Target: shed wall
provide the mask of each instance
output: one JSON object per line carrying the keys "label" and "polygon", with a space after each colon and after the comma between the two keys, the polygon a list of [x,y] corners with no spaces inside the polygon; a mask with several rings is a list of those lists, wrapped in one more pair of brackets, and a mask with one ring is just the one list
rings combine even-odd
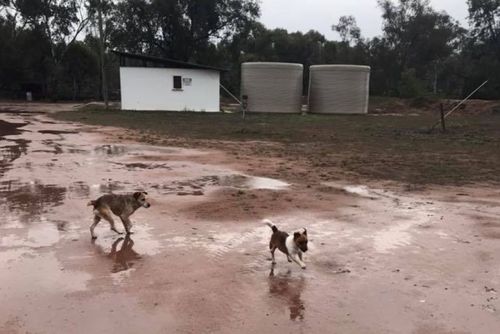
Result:
{"label": "shed wall", "polygon": [[[219,87],[220,79],[220,72],[213,70],[157,68],[127,67],[120,67],[121,101],[122,109],[129,110],[164,110],[183,111],[181,110],[216,112],[220,110],[220,91]],[[182,76],[182,78],[191,78],[191,84],[186,86],[183,82],[182,90],[174,90],[173,85],[173,76]]]}

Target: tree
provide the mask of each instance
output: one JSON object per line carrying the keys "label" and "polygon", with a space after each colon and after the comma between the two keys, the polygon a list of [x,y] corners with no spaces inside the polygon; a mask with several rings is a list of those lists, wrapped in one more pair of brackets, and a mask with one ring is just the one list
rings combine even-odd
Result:
{"label": "tree", "polygon": [[473,27],[472,34],[484,41],[489,41],[496,44],[499,49],[500,47],[500,0],[468,0],[469,14],[469,19]]}
{"label": "tree", "polygon": [[48,72],[47,84],[50,96],[56,97],[58,81],[58,73],[60,70],[60,64],[68,48],[85,28],[89,22],[84,8],[85,0],[2,0],[3,10],[5,16],[15,18],[14,22],[21,24],[22,29],[28,28],[34,31],[42,32],[45,37],[49,42],[50,55],[49,59],[52,67]]}
{"label": "tree", "polygon": [[99,46],[99,60],[101,88],[101,94],[105,104],[105,108],[108,109],[108,85],[107,81],[105,56],[106,52],[107,36],[105,29],[110,21],[104,19],[110,14],[114,4],[109,0],[89,0],[88,3],[87,9],[94,26],[97,26]]}
{"label": "tree", "polygon": [[428,0],[399,0],[398,4],[394,4],[391,0],[378,0],[382,9],[384,22],[383,27],[385,41],[395,55],[396,64],[400,79],[403,72],[413,69],[417,79],[429,81],[429,86],[437,87],[439,63],[451,55],[458,47],[461,37],[465,32],[456,21],[444,12],[436,12],[430,5]]}
{"label": "tree", "polygon": [[253,21],[259,13],[257,0],[154,0],[150,1],[142,0],[133,0],[119,3],[115,15],[118,28],[112,37],[115,45],[133,52],[143,52],[183,60],[202,60],[214,40],[221,39],[229,39],[239,31],[245,28],[249,21]]}
{"label": "tree", "polygon": [[62,81],[64,87],[60,89],[60,95],[66,97],[70,97],[75,100],[88,97],[93,95],[93,91],[98,74],[98,59],[93,51],[84,43],[79,41],[76,41],[70,45],[61,62],[62,72],[61,83]]}
{"label": "tree", "polygon": [[20,16],[20,21],[24,24],[36,29],[41,29],[52,43],[54,45],[51,51],[53,57],[56,58],[55,46],[61,44],[68,45],[75,41],[79,34],[84,30],[88,23],[88,18],[85,13],[84,6],[85,0],[4,0],[5,6],[13,11]]}
{"label": "tree", "polygon": [[488,85],[479,92],[479,96],[486,98],[498,98],[500,90],[500,0],[468,0],[469,12],[469,19],[471,26],[470,36],[466,39],[463,50],[464,68],[463,70],[467,80],[466,81],[465,90],[470,91],[476,87],[485,80],[489,80]]}
{"label": "tree", "polygon": [[358,42],[361,38],[361,31],[357,24],[356,19],[352,16],[341,16],[338,23],[336,25],[332,25],[332,30],[336,31],[340,35],[343,42],[349,44],[353,42]]}

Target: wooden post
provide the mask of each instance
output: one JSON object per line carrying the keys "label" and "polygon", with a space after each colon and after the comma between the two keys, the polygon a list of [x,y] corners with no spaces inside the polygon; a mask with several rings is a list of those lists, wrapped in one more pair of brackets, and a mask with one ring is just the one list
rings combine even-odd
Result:
{"label": "wooden post", "polygon": [[246,113],[248,105],[248,97],[247,95],[243,95],[242,98],[242,116],[244,120],[246,116]]}
{"label": "wooden post", "polygon": [[[455,106],[455,107],[445,114],[443,118],[446,118],[459,108],[460,106],[468,100],[478,91],[489,82],[487,80],[484,82],[470,94],[468,96]],[[435,128],[437,126],[441,123],[444,124],[443,122],[439,121],[433,125],[429,131],[430,134]]]}
{"label": "wooden post", "polygon": [[442,132],[444,133],[446,132],[445,117],[443,103],[440,103],[440,114],[441,122]]}

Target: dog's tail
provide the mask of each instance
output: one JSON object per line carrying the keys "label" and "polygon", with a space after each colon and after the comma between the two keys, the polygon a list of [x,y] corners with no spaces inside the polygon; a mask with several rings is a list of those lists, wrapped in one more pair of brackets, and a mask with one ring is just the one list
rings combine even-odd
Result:
{"label": "dog's tail", "polygon": [[277,232],[278,230],[278,229],[269,219],[265,219],[264,221],[263,219],[263,223],[270,227],[272,229],[273,233]]}
{"label": "dog's tail", "polygon": [[92,200],[88,202],[87,205],[88,206],[93,206],[95,207],[97,203],[97,202],[96,200]]}

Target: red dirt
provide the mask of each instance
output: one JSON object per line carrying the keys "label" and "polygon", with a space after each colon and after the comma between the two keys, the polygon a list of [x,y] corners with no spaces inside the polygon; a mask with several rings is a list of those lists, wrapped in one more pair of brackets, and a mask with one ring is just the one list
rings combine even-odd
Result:
{"label": "red dirt", "polygon": [[[377,183],[358,186],[347,181],[333,180],[304,185],[298,179],[284,180],[289,186],[255,176],[279,175],[280,159],[259,157],[250,168],[246,162],[251,156],[240,159],[220,151],[151,146],[120,140],[123,130],[49,121],[44,115],[5,113],[0,116],[8,124],[30,123],[17,129],[23,132],[2,136],[0,143],[3,158],[0,173],[0,296],[4,302],[0,307],[0,333],[138,333],[270,333],[274,332],[341,333],[494,333],[499,327],[500,256],[499,189],[489,186],[406,191],[397,185]],[[153,207],[139,210],[132,217],[134,234],[128,239],[121,239],[102,222],[96,229],[99,238],[92,243],[89,230],[93,215],[85,203],[107,192],[130,192],[147,190]],[[310,237],[310,250],[306,255],[307,270],[287,262],[284,254],[277,254],[278,265],[272,270],[267,245],[271,230],[261,224],[261,218],[270,218],[282,229],[290,231],[307,226]],[[252,143],[232,143],[247,149]]]}

